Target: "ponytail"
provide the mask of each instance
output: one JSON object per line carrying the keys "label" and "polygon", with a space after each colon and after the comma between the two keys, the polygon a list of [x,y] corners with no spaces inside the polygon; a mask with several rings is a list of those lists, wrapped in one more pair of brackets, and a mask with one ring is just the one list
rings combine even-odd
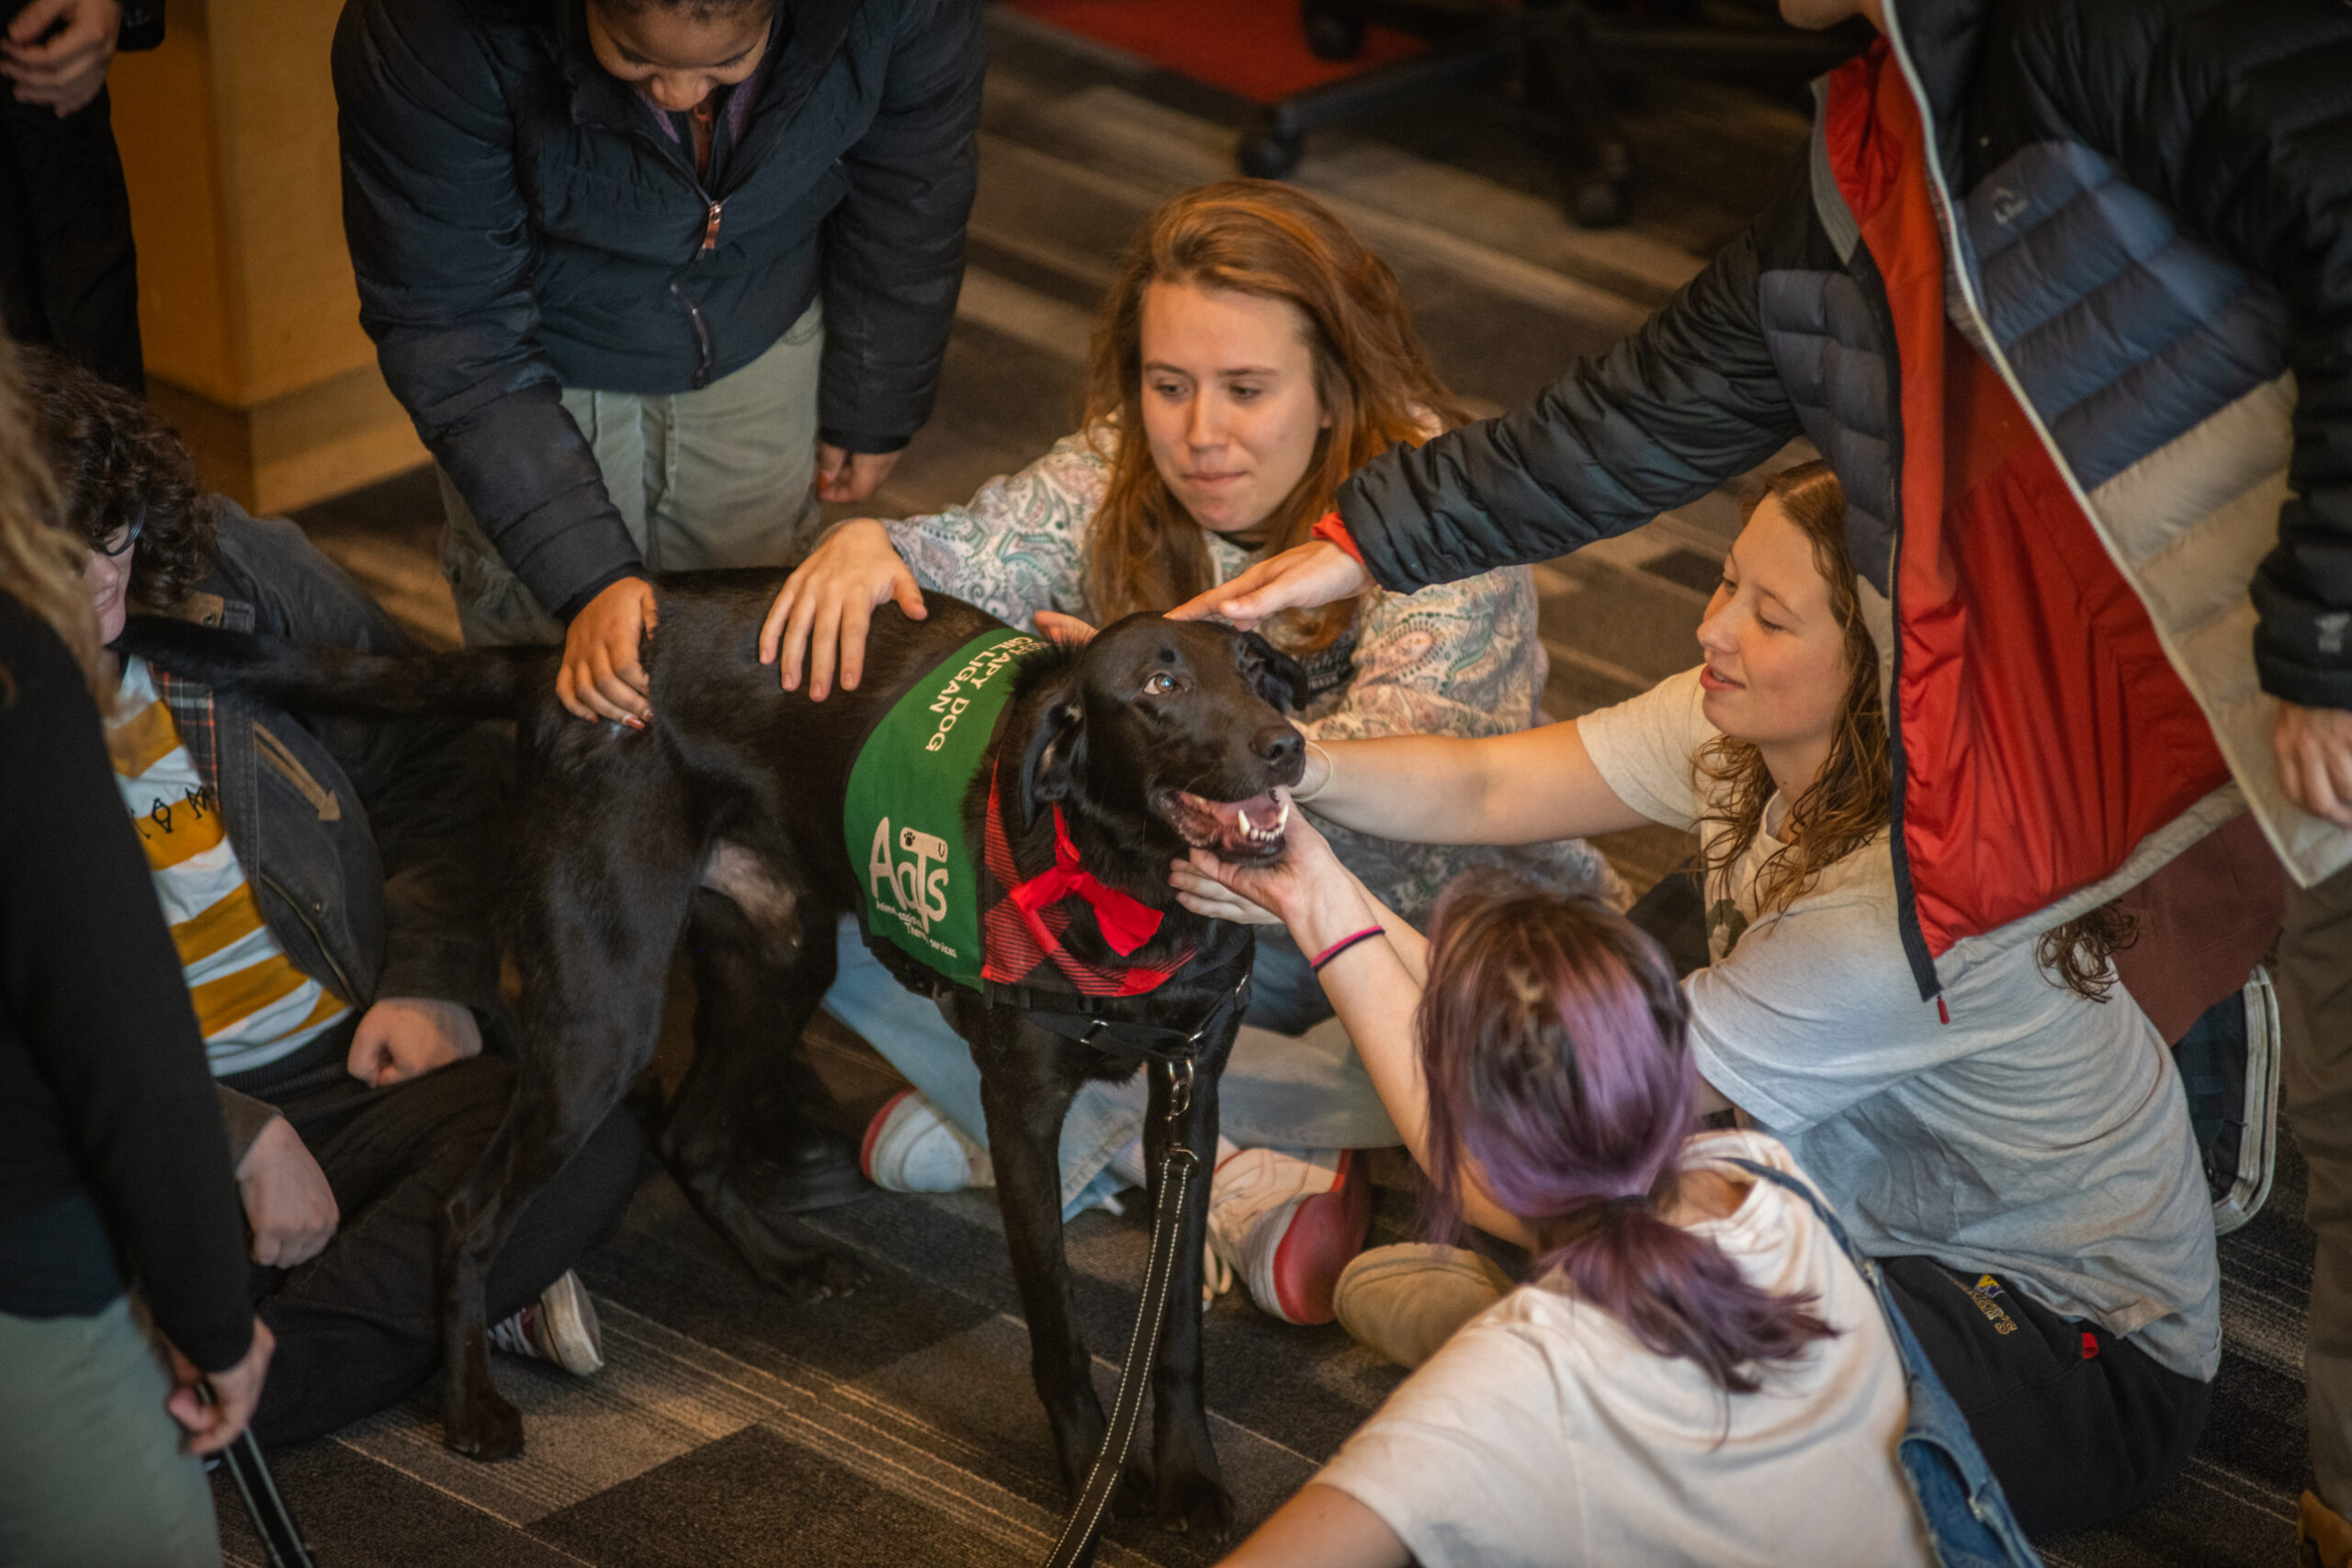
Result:
{"label": "ponytail", "polygon": [[1560,1281],[1619,1321],[1653,1353],[1692,1359],[1727,1393],[1756,1392],[1759,1370],[1833,1334],[1809,1292],[1777,1297],[1754,1286],[1713,1243],[1664,1219],[1680,1189],[1679,1151],[1695,1122],[1697,1078],[1688,1048],[1684,998],[1661,951],[1621,916],[1589,897],[1563,899],[1519,881],[1473,874],[1450,887],[1435,916],[1430,973],[1416,1022],[1429,1104],[1426,1148],[1432,1219],[1441,1235],[1457,1232],[1472,1165],[1501,1207],[1526,1221],[1539,1236],[1538,1282]]}
{"label": "ponytail", "polygon": [[1539,1258],[1536,1277],[1565,1279],[1577,1295],[1615,1317],[1645,1347],[1661,1357],[1690,1359],[1725,1393],[1753,1393],[1762,1385],[1756,1368],[1795,1357],[1809,1344],[1836,1333],[1815,1312],[1813,1295],[1773,1296],[1752,1284],[1712,1241],[1665,1220],[1657,1204],[1670,1203],[1679,1173],[1669,1170],[1662,1181],[1667,1192],[1655,1201],[1626,1205],[1614,1201],[1589,1206],[1566,1224],[1573,1233]]}

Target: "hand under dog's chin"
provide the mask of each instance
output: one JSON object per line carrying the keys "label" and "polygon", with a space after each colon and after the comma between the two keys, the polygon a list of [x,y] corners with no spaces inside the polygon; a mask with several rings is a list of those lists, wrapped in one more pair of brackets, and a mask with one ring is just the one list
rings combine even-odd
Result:
{"label": "hand under dog's chin", "polygon": [[1282,855],[1291,805],[1286,789],[1269,790],[1241,801],[1219,802],[1182,790],[1165,788],[1153,792],[1150,802],[1153,811],[1191,847],[1209,851],[1230,863],[1255,865],[1272,863]]}

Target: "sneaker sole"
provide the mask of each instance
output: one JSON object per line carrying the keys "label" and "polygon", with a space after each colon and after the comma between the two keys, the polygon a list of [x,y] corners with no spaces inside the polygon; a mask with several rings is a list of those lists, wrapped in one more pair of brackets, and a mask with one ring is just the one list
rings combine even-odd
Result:
{"label": "sneaker sole", "polygon": [[902,1147],[910,1138],[902,1133],[908,1120],[899,1114],[901,1106],[917,1097],[918,1091],[909,1088],[892,1098],[870,1122],[861,1145],[858,1164],[865,1180],[885,1190],[899,1192],[930,1192],[960,1191],[975,1185],[967,1166],[946,1186],[915,1184],[905,1179]]}
{"label": "sneaker sole", "polygon": [[2245,987],[2247,1055],[2237,1170],[2227,1194],[2212,1205],[2216,1236],[2228,1235],[2248,1224],[2263,1209],[2271,1190],[2275,1169],[2276,1130],[2280,1086],[2280,1020],[2274,987],[2267,971],[2257,966]]}
{"label": "sneaker sole", "polygon": [[1372,1208],[1372,1185],[1361,1171],[1362,1160],[1356,1150],[1342,1151],[1336,1183],[1329,1190],[1293,1200],[1282,1238],[1267,1253],[1262,1278],[1251,1279],[1252,1293],[1261,1303],[1274,1303],[1274,1315],[1297,1325],[1317,1325],[1331,1323],[1337,1317],[1333,1301],[1340,1273],[1363,1248]]}
{"label": "sneaker sole", "polygon": [[600,1349],[600,1331],[591,1298],[575,1275],[566,1274],[562,1289],[550,1292],[553,1300],[542,1299],[546,1327],[554,1353],[551,1359],[573,1376],[585,1377],[602,1369],[604,1362]]}
{"label": "sneaker sole", "polygon": [[885,1134],[886,1126],[894,1121],[899,1107],[918,1091],[910,1088],[899,1091],[885,1103],[869,1123],[862,1140],[859,1155],[859,1168],[867,1180],[876,1182],[875,1160],[877,1145]]}

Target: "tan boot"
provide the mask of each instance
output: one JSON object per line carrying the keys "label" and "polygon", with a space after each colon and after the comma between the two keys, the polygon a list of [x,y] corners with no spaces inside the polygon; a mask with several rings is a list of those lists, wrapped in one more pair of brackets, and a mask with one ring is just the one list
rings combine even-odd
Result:
{"label": "tan boot", "polygon": [[2298,1568],[2352,1568],[2352,1524],[2327,1507],[2314,1494],[2307,1490],[2301,1495],[2298,1510]]}

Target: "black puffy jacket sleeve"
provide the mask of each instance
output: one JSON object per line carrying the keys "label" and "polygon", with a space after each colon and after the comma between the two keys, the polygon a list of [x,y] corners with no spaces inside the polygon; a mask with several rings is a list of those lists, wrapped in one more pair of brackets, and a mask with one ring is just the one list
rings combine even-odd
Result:
{"label": "black puffy jacket sleeve", "polygon": [[2190,234],[2277,288],[2290,313],[2290,363],[2298,382],[2288,496],[2279,516],[2278,543],[2256,574],[2256,664],[2264,690],[2302,705],[2352,709],[2352,6],[2296,0],[2084,0],[2027,8],[2018,19],[2017,55],[2047,101],[2032,108],[2078,130],[2087,143],[2116,161],[2132,183],[2166,202]]}
{"label": "black puffy jacket sleeve", "polygon": [[8,802],[12,830],[0,835],[0,1196],[13,1201],[81,1180],[96,1199],[111,1237],[130,1263],[157,1325],[200,1370],[224,1371],[247,1353],[252,1329],[241,1214],[225,1135],[183,971],[106,755],[99,716],[77,667],[49,627],[0,592],[0,799]]}
{"label": "black puffy jacket sleeve", "polygon": [[607,492],[592,448],[560,402],[560,379],[538,343],[539,316],[532,289],[536,241],[517,175],[509,120],[484,34],[453,0],[393,5],[351,0],[338,23],[332,52],[342,157],[344,219],[367,331],[377,344],[383,377],[508,565],[544,606],[569,616],[605,585],[642,570],[641,558]]}
{"label": "black puffy jacket sleeve", "polygon": [[846,197],[829,220],[823,288],[826,335],[820,377],[819,412],[821,439],[853,452],[888,452],[903,446],[930,415],[964,270],[964,232],[978,185],[976,134],[986,55],[978,0],[940,0],[937,5],[904,6],[877,116],[842,164],[850,186]]}
{"label": "black puffy jacket sleeve", "polygon": [[[1508,565],[1554,558],[1641,525],[1762,462],[1798,433],[1800,424],[1768,351],[1759,315],[1758,233],[1785,212],[1779,205],[1732,243],[1637,332],[1605,354],[1586,357],[1527,405],[1411,446],[1398,446],[1365,466],[1340,491],[1339,508],[1374,579],[1391,591],[1408,592]],[[1780,202],[1809,201],[1809,189],[1800,178]]]}

